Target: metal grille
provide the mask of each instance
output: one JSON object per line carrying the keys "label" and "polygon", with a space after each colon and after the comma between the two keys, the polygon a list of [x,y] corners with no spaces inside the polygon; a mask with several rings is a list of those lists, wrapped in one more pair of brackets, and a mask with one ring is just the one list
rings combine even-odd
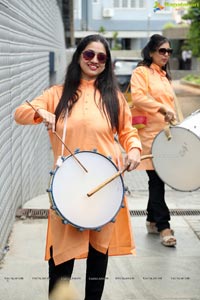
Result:
{"label": "metal grille", "polygon": [[[200,209],[170,209],[170,215],[173,216],[196,216],[200,215]],[[147,214],[146,210],[130,210],[130,215],[133,216],[146,216]]]}
{"label": "metal grille", "polygon": [[[18,218],[24,218],[22,217],[29,218],[47,218],[48,216],[48,209],[18,209],[16,216]],[[171,209],[170,212],[171,216],[199,216],[200,214],[200,210],[198,209]],[[129,210],[131,217],[136,216],[145,216],[147,215],[146,210]]]}
{"label": "metal grille", "polygon": [[[51,151],[48,136],[43,126],[18,126],[14,121],[13,115],[16,107],[27,100],[31,100],[40,94],[52,84],[61,83],[64,77],[66,68],[66,53],[63,23],[59,8],[56,0],[39,0],[35,1],[17,0],[0,0],[0,115],[1,124],[0,129],[0,171],[1,169],[0,179],[0,259],[14,221],[17,207],[22,207],[25,202],[43,193],[48,183],[48,172],[52,163]],[[50,67],[49,58],[50,52],[55,53],[54,70],[53,74],[50,73]]]}
{"label": "metal grille", "polygon": [[22,217],[31,218],[41,218],[43,219],[48,217],[48,209],[18,209],[16,215],[17,218],[24,218]]}

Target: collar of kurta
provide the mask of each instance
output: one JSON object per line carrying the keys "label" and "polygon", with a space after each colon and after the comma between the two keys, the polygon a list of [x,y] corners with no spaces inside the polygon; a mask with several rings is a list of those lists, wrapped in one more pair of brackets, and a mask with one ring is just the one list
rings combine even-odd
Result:
{"label": "collar of kurta", "polygon": [[158,72],[161,76],[165,77],[166,76],[166,72],[159,67],[159,66],[154,63],[153,62],[150,66],[150,68]]}
{"label": "collar of kurta", "polygon": [[83,86],[94,86],[94,84],[95,80],[89,80],[81,79],[80,84]]}

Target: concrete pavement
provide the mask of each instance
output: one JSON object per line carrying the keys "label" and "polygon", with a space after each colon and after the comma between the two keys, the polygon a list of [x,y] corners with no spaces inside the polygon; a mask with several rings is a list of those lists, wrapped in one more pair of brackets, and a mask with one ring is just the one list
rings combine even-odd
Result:
{"label": "concrete pavement", "polygon": [[[137,256],[130,256],[110,257],[104,294],[102,300],[176,300],[200,300],[200,287],[199,283],[200,273],[200,242],[199,238],[200,228],[200,215],[195,216],[172,216],[171,224],[175,231],[177,239],[177,246],[174,248],[167,248],[161,245],[158,235],[147,235],[145,225],[145,216],[133,216],[131,220],[136,244]],[[17,219],[14,225],[13,230],[8,243],[9,249],[0,266],[0,300],[23,300],[27,299],[38,300],[47,300],[48,280],[48,272],[47,263],[43,260],[44,254],[47,219],[30,219]],[[200,209],[200,190],[189,193],[173,191],[169,188],[166,192],[167,201],[170,209],[178,208],[196,209]],[[75,264],[73,275],[72,282],[76,287],[80,296],[77,300],[82,300],[84,295],[85,265],[85,260],[77,260]],[[131,187],[131,194],[128,198],[130,210],[145,210],[147,198],[147,191],[138,190],[134,192]],[[49,205],[47,195],[45,194],[26,203],[25,208],[40,208],[46,209]]]}
{"label": "concrete pavement", "polygon": [[182,84],[180,80],[174,80],[173,82],[173,86],[179,102],[184,117],[186,117],[188,116],[193,112],[200,109],[200,88],[196,88],[192,86],[188,85]]}

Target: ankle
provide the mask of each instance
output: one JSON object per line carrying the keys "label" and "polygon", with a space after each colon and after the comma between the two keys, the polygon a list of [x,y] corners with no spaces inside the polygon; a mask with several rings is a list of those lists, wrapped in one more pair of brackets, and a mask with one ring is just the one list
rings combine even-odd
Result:
{"label": "ankle", "polygon": [[164,237],[165,236],[173,235],[174,232],[172,232],[174,231],[169,228],[165,228],[167,229],[164,229],[160,231],[160,235]]}

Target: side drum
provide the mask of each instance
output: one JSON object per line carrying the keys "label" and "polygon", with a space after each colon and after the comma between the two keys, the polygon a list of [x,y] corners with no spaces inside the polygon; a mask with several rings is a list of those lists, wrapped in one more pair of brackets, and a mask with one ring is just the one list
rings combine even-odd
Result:
{"label": "side drum", "polygon": [[183,122],[176,126],[170,128],[172,138],[168,140],[163,129],[156,137],[153,142],[152,147],[153,163],[155,170],[159,176],[166,184],[175,189],[181,191],[192,191],[196,190],[200,188],[200,110],[198,110],[185,119]]}

